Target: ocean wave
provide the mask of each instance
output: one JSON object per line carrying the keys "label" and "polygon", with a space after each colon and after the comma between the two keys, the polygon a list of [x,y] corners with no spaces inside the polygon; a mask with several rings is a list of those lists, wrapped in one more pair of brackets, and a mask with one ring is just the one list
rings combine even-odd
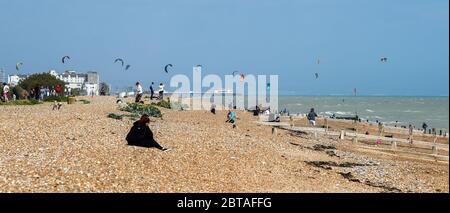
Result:
{"label": "ocean wave", "polygon": [[334,111],[327,111],[320,114],[332,115],[334,114],[337,115],[351,115],[354,113],[350,112]]}
{"label": "ocean wave", "polygon": [[406,110],[402,112],[409,113],[418,113],[422,111],[409,110]]}
{"label": "ocean wave", "polygon": [[352,112],[348,112],[336,111],[335,114],[340,115],[349,115],[354,114]]}
{"label": "ocean wave", "polygon": [[377,116],[368,116],[371,118],[380,120],[385,118],[378,116]]}
{"label": "ocean wave", "polygon": [[383,123],[388,124],[406,124],[406,122],[402,122],[398,121],[399,122],[393,121],[386,121]]}
{"label": "ocean wave", "polygon": [[370,109],[366,109],[367,112],[369,112],[373,113],[374,111]]}

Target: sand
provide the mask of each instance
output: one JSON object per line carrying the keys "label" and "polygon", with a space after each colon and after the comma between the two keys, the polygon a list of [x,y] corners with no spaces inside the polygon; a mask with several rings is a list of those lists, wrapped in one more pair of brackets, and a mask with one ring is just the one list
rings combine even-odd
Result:
{"label": "sand", "polygon": [[284,130],[278,130],[278,136],[272,135],[271,127],[256,124],[257,118],[248,113],[238,111],[237,128],[233,129],[230,124],[225,123],[225,111],[220,111],[215,115],[205,111],[177,111],[162,109],[164,119],[152,119],[150,126],[154,132],[157,140],[162,146],[172,148],[168,153],[159,150],[127,146],[124,139],[133,121],[128,119],[116,120],[106,117],[110,113],[122,114],[117,108],[115,97],[82,97],[92,102],[88,104],[77,103],[72,105],[63,104],[61,111],[53,111],[50,103],[31,106],[0,106],[0,192],[445,192],[449,192],[449,171],[448,162],[440,162],[402,157],[352,146],[351,141],[340,141],[331,136],[322,136],[315,138],[311,135],[300,135]]}

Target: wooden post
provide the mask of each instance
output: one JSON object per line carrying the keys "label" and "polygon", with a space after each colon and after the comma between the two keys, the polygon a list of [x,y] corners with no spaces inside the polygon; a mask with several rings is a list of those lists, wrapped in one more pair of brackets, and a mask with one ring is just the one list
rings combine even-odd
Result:
{"label": "wooden post", "polygon": [[292,115],[290,117],[290,127],[293,128],[294,126],[294,121]]}
{"label": "wooden post", "polygon": [[393,150],[397,149],[397,145],[396,141],[392,141],[391,147]]}
{"label": "wooden post", "polygon": [[276,127],[272,127],[272,135],[276,136],[277,134],[277,128]]}
{"label": "wooden post", "polygon": [[408,140],[409,138],[409,143],[412,144],[413,144],[413,129],[410,124],[409,131],[409,136]]}
{"label": "wooden post", "polygon": [[344,140],[345,138],[345,131],[343,130],[341,130],[340,137],[341,140]]}
{"label": "wooden post", "polygon": [[432,153],[433,155],[437,155],[438,153],[438,149],[436,145],[433,145],[432,148]]}
{"label": "wooden post", "polygon": [[379,136],[382,137],[383,135],[383,125],[380,123],[379,122],[378,128],[379,132]]}
{"label": "wooden post", "polygon": [[325,121],[325,130],[328,135],[328,120],[326,117],[324,121]]}

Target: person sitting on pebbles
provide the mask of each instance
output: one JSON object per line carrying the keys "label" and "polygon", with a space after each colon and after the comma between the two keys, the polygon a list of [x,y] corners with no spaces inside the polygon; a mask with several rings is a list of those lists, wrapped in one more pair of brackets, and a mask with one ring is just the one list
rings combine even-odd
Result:
{"label": "person sitting on pebbles", "polygon": [[142,115],[140,119],[134,123],[126,137],[126,139],[128,143],[128,145],[133,146],[138,146],[142,147],[151,148],[153,147],[163,151],[169,151],[170,149],[162,147],[162,146],[155,141],[153,134],[148,125],[150,121],[149,115],[145,114],[143,115]]}
{"label": "person sitting on pebbles", "polygon": [[233,128],[236,128],[235,119],[235,113],[233,111],[229,110],[228,109],[227,118],[226,122],[227,122],[231,123]]}
{"label": "person sitting on pebbles", "polygon": [[62,105],[62,103],[61,102],[57,102],[55,99],[53,106],[53,110],[56,110],[54,109],[60,110],[60,109]]}

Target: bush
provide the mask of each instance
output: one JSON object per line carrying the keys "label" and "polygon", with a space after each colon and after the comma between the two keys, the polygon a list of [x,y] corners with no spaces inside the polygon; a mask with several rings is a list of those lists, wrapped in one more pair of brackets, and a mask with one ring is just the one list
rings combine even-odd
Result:
{"label": "bush", "polygon": [[134,113],[130,114],[123,114],[121,115],[113,113],[111,113],[106,117],[114,119],[121,120],[125,117],[127,117],[131,120],[135,120],[139,119],[140,116],[139,115]]}
{"label": "bush", "polygon": [[82,99],[78,101],[83,102],[83,104],[90,104],[90,101]]}
{"label": "bush", "polygon": [[131,103],[119,109],[122,111],[130,112],[131,113],[139,115],[137,116],[141,116],[144,114],[146,114],[152,117],[156,117],[160,118],[162,117],[162,113],[161,112],[157,107],[147,104],[145,104]]}
{"label": "bush", "polygon": [[55,101],[60,102],[67,102],[68,98],[69,97],[63,96],[49,96],[47,97],[46,97],[42,100],[45,102],[53,102]]}
{"label": "bush", "polygon": [[118,120],[122,120],[123,116],[124,115],[113,114],[115,113],[110,113],[110,115],[109,113],[107,117],[110,118],[117,119]]}
{"label": "bush", "polygon": [[33,99],[25,99],[21,100],[11,101],[7,103],[5,102],[0,102],[0,105],[34,105],[39,104],[41,103],[37,100]]}
{"label": "bush", "polygon": [[158,102],[155,104],[154,102],[153,105],[154,105],[165,108],[170,109],[171,109],[171,104],[168,102],[164,100],[162,100]]}
{"label": "bush", "polygon": [[183,110],[188,108],[190,107],[186,104],[184,104],[177,102],[169,102],[164,100],[160,100],[162,101],[156,103],[152,103],[152,105],[154,105],[165,108],[170,109],[179,110]]}

